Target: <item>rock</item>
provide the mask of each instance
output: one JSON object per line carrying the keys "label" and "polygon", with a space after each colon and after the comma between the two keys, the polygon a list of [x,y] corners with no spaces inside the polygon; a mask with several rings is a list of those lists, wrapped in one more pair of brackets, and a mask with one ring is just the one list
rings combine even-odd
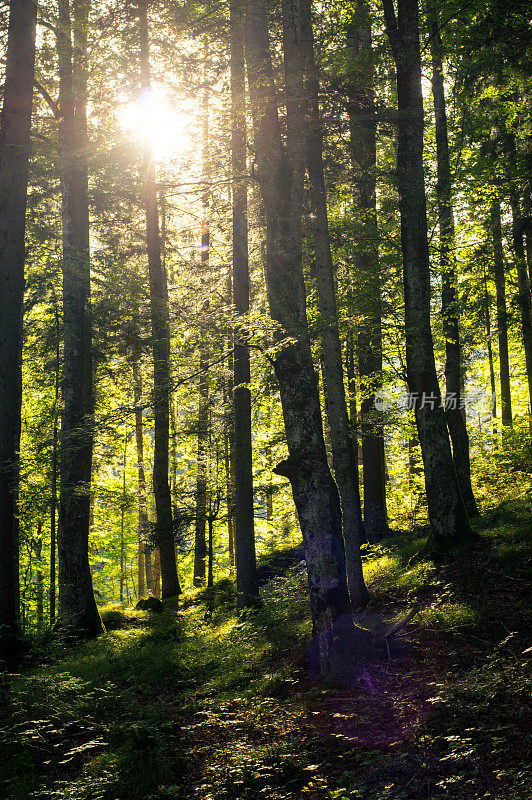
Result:
{"label": "rock", "polygon": [[138,610],[161,613],[164,608],[161,600],[153,596],[146,598],[141,598],[137,603],[135,607],[137,611]]}

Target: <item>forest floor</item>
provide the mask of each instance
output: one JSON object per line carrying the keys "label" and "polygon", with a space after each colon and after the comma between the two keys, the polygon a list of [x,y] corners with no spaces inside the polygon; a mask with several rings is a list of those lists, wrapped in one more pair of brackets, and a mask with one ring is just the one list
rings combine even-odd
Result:
{"label": "forest floor", "polygon": [[390,621],[401,617],[418,602],[421,612],[409,623],[403,656],[389,659],[386,653],[371,663],[355,687],[343,690],[316,685],[307,675],[305,653],[311,635],[305,577],[298,550],[274,554],[262,568],[264,607],[238,622],[234,607],[234,586],[226,579],[213,589],[182,597],[177,609],[169,603],[161,615],[116,607],[102,610],[107,632],[97,640],[73,646],[58,641],[35,646],[21,672],[5,676],[0,686],[0,797],[13,800],[62,798],[72,800],[153,800],[166,798],[226,800],[356,800],[525,800],[532,796],[530,761],[531,704],[530,641],[526,639],[531,564],[532,498],[510,503],[486,513],[477,525],[483,544],[447,565],[436,567],[424,556],[422,534],[395,536],[368,552],[364,568],[373,597],[370,612]]}

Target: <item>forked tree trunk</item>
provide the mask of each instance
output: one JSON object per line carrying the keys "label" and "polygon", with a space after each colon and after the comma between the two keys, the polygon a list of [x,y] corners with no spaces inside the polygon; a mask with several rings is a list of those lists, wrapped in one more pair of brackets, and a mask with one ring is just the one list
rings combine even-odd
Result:
{"label": "forked tree trunk", "polygon": [[282,140],[273,76],[265,0],[247,0],[245,22],[246,61],[254,127],[254,140],[258,178],[265,210],[267,234],[266,255],[267,290],[271,316],[279,325],[279,339],[291,338],[282,342],[273,362],[280,390],[289,457],[274,470],[290,480],[303,536],[309,583],[314,636],[321,675],[346,679],[345,671],[353,675],[365,635],[353,625],[347,584],[338,492],[327,464],[316,375],[314,371],[306,318],[305,291],[302,264],[300,176],[293,176],[293,168]]}
{"label": "forked tree trunk", "polygon": [[432,88],[434,104],[437,157],[437,181],[436,190],[439,216],[440,250],[440,263],[442,279],[442,316],[446,355],[445,369],[446,389],[446,420],[452,443],[453,459],[463,500],[470,517],[479,515],[471,483],[469,440],[465,417],[462,411],[461,372],[461,347],[459,325],[460,314],[455,253],[455,233],[452,200],[452,181],[448,137],[448,129],[443,70],[443,48],[436,5],[431,1],[428,5],[428,10],[432,64]]}
{"label": "forked tree trunk", "polygon": [[362,398],[360,411],[361,417],[365,534],[369,542],[377,542],[388,533],[385,475],[385,457],[382,412],[375,408],[375,395],[382,387],[382,355],[381,282],[379,259],[376,201],[376,176],[377,162],[374,96],[374,76],[371,21],[367,0],[358,1],[347,31],[349,44],[356,60],[357,69],[349,78],[348,87],[351,155],[353,163],[358,235],[355,244],[355,281],[358,299],[357,312],[362,318],[358,325],[358,356]]}
{"label": "forked tree trunk", "polygon": [[[233,391],[235,470],[235,528],[237,595],[237,608],[240,610],[257,602],[258,594],[255,545],[251,419],[250,362],[249,350],[245,342],[246,330],[237,320],[234,342],[234,387]],[[230,8],[231,58],[231,95],[232,117],[231,147],[232,163],[232,213],[233,301],[237,315],[245,315],[249,312],[250,296],[248,253],[247,198],[245,77],[242,0],[231,0]]]}
{"label": "forked tree trunk", "polygon": [[491,206],[490,222],[493,246],[494,268],[494,275],[496,290],[497,323],[499,350],[500,383],[501,399],[501,421],[503,427],[512,427],[512,409],[508,341],[508,324],[507,317],[505,276],[500,202],[494,199]]}
{"label": "forked tree trunk", "polygon": [[290,17],[294,32],[289,43],[295,50],[301,40],[301,81],[305,91],[305,107],[307,124],[305,140],[315,258],[315,265],[322,350],[322,368],[324,379],[327,412],[330,428],[334,473],[340,496],[347,576],[351,601],[354,607],[363,606],[367,601],[369,596],[364,582],[360,552],[361,541],[365,538],[360,501],[357,458],[350,433],[345,390],[333,264],[329,234],[326,191],[323,164],[323,134],[318,95],[319,87],[314,55],[311,7],[309,0],[301,0],[299,25],[295,13]]}
{"label": "forked tree trunk", "polygon": [[434,550],[445,551],[473,537],[454,466],[436,370],[430,321],[430,276],[423,160],[423,107],[418,10],[417,0],[398,0],[398,12],[396,17],[393,0],[383,0],[386,26],[396,67],[398,99],[398,144],[397,175],[400,203],[405,311],[406,360],[409,387],[415,398],[416,421],[424,466],[426,492],[431,530],[431,545]]}
{"label": "forked tree trunk", "polygon": [[96,635],[103,629],[94,598],[88,551],[90,520],[90,494],[92,463],[94,396],[93,392],[89,230],[86,98],[87,70],[87,35],[90,0],[58,0],[57,44],[60,82],[60,110],[63,259],[63,312],[64,346],[62,394],[63,408],[61,433],[60,486],[60,514],[61,534],[58,545],[59,575],[59,624],[77,634],[89,636]]}
{"label": "forked tree trunk", "polygon": [[[147,140],[144,144],[144,182],[151,318],[154,373],[154,397],[153,402],[155,427],[153,483],[157,520],[156,531],[160,556],[161,580],[161,593],[163,598],[179,595],[181,591],[176,566],[171,498],[169,483],[169,424],[170,382],[170,328],[167,277],[162,263],[157,198],[155,161],[151,145]],[[149,94],[151,87],[147,9],[147,0],[139,0],[139,31],[141,88],[144,93]]]}
{"label": "forked tree trunk", "polygon": [[33,0],[20,0],[10,4],[5,77],[0,134],[0,658],[14,653],[18,630],[18,594],[19,588],[17,518],[17,497],[22,395],[22,370],[21,366],[25,246],[25,224],[35,51],[35,38],[37,3]]}

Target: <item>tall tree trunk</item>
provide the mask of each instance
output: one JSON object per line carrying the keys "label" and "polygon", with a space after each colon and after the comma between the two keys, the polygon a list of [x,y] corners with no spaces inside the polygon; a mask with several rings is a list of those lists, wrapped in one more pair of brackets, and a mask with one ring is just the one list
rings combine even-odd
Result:
{"label": "tall tree trunk", "polygon": [[61,528],[58,551],[59,561],[59,623],[77,634],[89,636],[96,635],[103,629],[94,598],[88,553],[90,518],[90,492],[92,465],[94,400],[92,366],[92,343],[90,297],[90,270],[86,98],[87,70],[87,35],[90,0],[59,0],[57,35],[60,83],[60,105],[63,258],[63,310],[64,346],[62,398],[60,510]]}
{"label": "tall tree trunk", "polygon": [[198,420],[198,429],[196,489],[195,534],[194,557],[194,567],[193,584],[198,587],[205,584],[206,532],[207,497],[207,483],[209,415],[209,395],[206,346],[202,340],[200,346]]}
{"label": "tall tree trunk", "polygon": [[529,395],[530,410],[532,415],[532,327],[531,304],[531,293],[527,269],[525,247],[524,243],[523,222],[520,210],[518,197],[513,189],[510,194],[510,201],[512,213],[512,234],[516,263],[518,283],[518,299],[520,311],[523,343],[525,354],[525,358]]}
{"label": "tall tree trunk", "polygon": [[416,421],[424,465],[425,483],[431,531],[431,546],[437,551],[445,551],[473,536],[459,488],[448,435],[436,370],[430,321],[430,276],[423,160],[423,107],[418,10],[417,0],[398,0],[398,13],[396,18],[393,0],[383,0],[386,26],[396,67],[399,112],[397,174],[400,203],[405,309],[406,358],[409,387],[415,398]]}
{"label": "tall tree trunk", "polygon": [[490,313],[490,296],[488,292],[486,270],[484,266],[484,296],[485,318],[487,346],[489,370],[490,376],[491,400],[491,410],[493,421],[493,435],[496,442],[497,437],[497,426],[496,389],[492,343],[492,337]]}
{"label": "tall tree trunk", "polygon": [[125,547],[125,526],[126,482],[127,448],[127,428],[124,434],[123,462],[122,465],[122,487],[121,510],[120,547],[120,602],[124,602],[124,580],[127,584],[127,567]]}
{"label": "tall tree trunk", "polygon": [[44,619],[44,582],[42,560],[42,548],[43,544],[42,533],[42,521],[39,517],[37,524],[37,535],[34,548],[35,556],[37,561],[36,570],[36,604],[37,626],[38,630],[42,630]]}
{"label": "tall tree trunk", "polygon": [[18,605],[19,577],[18,572],[17,497],[22,395],[22,374],[21,370],[25,245],[25,224],[35,52],[35,38],[37,3],[33,0],[19,0],[10,4],[6,65],[0,135],[0,657],[14,653],[18,630]]}
{"label": "tall tree trunk", "polygon": [[[170,378],[170,329],[167,278],[162,264],[157,201],[156,178],[154,155],[150,142],[146,140],[144,144],[144,182],[151,318],[154,373],[154,412],[155,428],[153,482],[157,519],[156,531],[160,555],[162,598],[179,595],[181,591],[176,566],[171,499],[169,483],[169,418]],[[147,10],[148,0],[139,0],[139,29],[141,88],[144,93],[151,92],[150,64]]]}
{"label": "tall tree trunk", "polygon": [[358,233],[355,252],[356,286],[359,301],[357,311],[363,318],[358,325],[358,356],[361,385],[361,431],[362,445],[365,533],[369,542],[377,542],[388,533],[385,476],[385,458],[382,413],[375,408],[375,394],[382,386],[382,356],[381,279],[379,263],[376,199],[376,175],[377,161],[374,98],[374,77],[371,22],[367,0],[359,0],[347,30],[348,39],[357,66],[348,83],[350,130],[350,146],[353,164]]}
{"label": "tall tree trunk", "polygon": [[148,544],[149,524],[148,515],[144,456],[144,444],[142,410],[141,404],[142,392],[142,375],[140,365],[136,357],[133,362],[135,418],[135,435],[137,458],[138,514],[139,562],[139,575],[138,579],[139,591],[139,597],[143,597],[146,592],[153,593],[154,585],[151,551]]}
{"label": "tall tree trunk", "polygon": [[49,618],[51,626],[55,623],[56,609],[56,560],[57,538],[56,522],[57,508],[57,484],[58,450],[59,433],[58,428],[60,373],[60,338],[59,311],[54,293],[54,310],[56,343],[55,344],[55,367],[54,390],[52,446],[51,461],[51,478],[50,523],[50,578],[49,601]]}
{"label": "tall tree trunk", "polygon": [[494,275],[496,290],[497,324],[499,349],[500,382],[501,400],[501,419],[503,427],[512,425],[512,413],[508,343],[508,331],[505,278],[500,202],[496,199],[492,201],[490,219],[493,248],[494,264]]}
{"label": "tall tree trunk", "polygon": [[271,58],[265,0],[246,0],[245,43],[248,79],[252,107],[257,174],[265,210],[267,233],[266,258],[267,290],[271,316],[279,325],[278,339],[291,338],[281,343],[273,364],[280,389],[289,457],[274,470],[290,480],[303,536],[309,581],[314,638],[321,676],[334,677],[346,670],[353,674],[365,635],[353,625],[347,584],[338,492],[327,464],[317,383],[313,365],[306,317],[305,288],[302,265],[301,214],[299,185],[302,176],[293,176],[293,168],[282,140]]}
{"label": "tall tree trunk", "polygon": [[318,92],[318,79],[314,56],[312,21],[310,0],[300,0],[301,18],[299,26],[293,14],[290,21],[294,29],[293,47],[300,38],[302,45],[302,79],[306,77],[306,101],[308,120],[306,140],[306,161],[309,178],[311,215],[315,256],[315,265],[322,348],[322,366],[327,403],[327,412],[330,426],[334,473],[340,496],[347,574],[350,596],[354,608],[363,605],[369,596],[364,582],[360,552],[360,543],[365,538],[360,501],[357,458],[350,433],[345,391],[333,264],[330,244],[326,193],[322,154],[323,148],[323,135]]}
{"label": "tall tree trunk", "polygon": [[445,371],[446,387],[445,414],[452,445],[454,463],[463,500],[470,517],[479,515],[471,483],[469,440],[465,417],[462,411],[461,394],[461,347],[459,325],[459,306],[455,251],[455,233],[452,200],[452,181],[448,139],[448,126],[444,85],[443,62],[443,47],[440,32],[437,8],[432,0],[427,7],[428,12],[432,66],[432,88],[434,105],[437,158],[437,181],[436,190],[439,216],[440,250],[440,261],[442,280],[442,315],[446,354]]}
{"label": "tall tree trunk", "polygon": [[[237,606],[240,610],[257,602],[258,588],[256,573],[251,422],[250,361],[249,350],[245,342],[246,328],[237,322],[234,343],[234,386],[233,390],[235,469],[235,521]],[[248,253],[246,141],[245,75],[244,51],[243,0],[230,0],[231,51],[231,94],[232,116],[231,150],[232,158],[232,213],[233,301],[237,315],[245,315],[249,312],[250,296]]]}

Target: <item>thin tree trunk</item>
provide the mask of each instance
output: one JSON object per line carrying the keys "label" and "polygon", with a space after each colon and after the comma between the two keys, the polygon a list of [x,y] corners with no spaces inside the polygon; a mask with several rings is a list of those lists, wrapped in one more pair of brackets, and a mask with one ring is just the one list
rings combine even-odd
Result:
{"label": "thin tree trunk", "polygon": [[376,202],[376,130],[374,102],[374,77],[371,22],[368,4],[363,0],[359,0],[347,30],[348,42],[356,60],[357,70],[350,77],[348,85],[350,128],[350,146],[353,164],[358,235],[355,252],[356,286],[358,299],[357,312],[363,317],[358,325],[358,356],[361,385],[361,425],[364,501],[364,521],[366,537],[371,542],[377,542],[388,533],[385,479],[385,460],[382,413],[375,408],[375,394],[382,386],[382,351],[381,280],[379,262]]}
{"label": "thin tree trunk", "polygon": [[500,382],[501,400],[501,419],[503,427],[512,425],[512,412],[510,378],[508,342],[508,331],[504,260],[502,238],[501,213],[499,200],[493,200],[491,207],[490,223],[492,236],[494,264],[494,275],[496,290],[497,324],[499,349]]}
{"label": "thin tree trunk", "polygon": [[486,271],[484,267],[484,296],[485,318],[487,345],[488,358],[490,377],[491,399],[491,410],[493,421],[493,434],[496,441],[497,436],[497,425],[496,420],[497,416],[496,395],[496,389],[492,343],[492,337],[490,313],[490,297],[488,292]]}
{"label": "thin tree trunk", "polygon": [[282,139],[273,76],[265,0],[247,0],[245,22],[246,59],[254,127],[254,140],[258,179],[265,209],[267,228],[266,264],[268,298],[271,316],[280,325],[279,338],[290,337],[288,342],[284,341],[275,357],[274,366],[280,390],[289,455],[274,471],[290,480],[303,535],[309,582],[315,647],[321,675],[344,680],[354,674],[366,636],[352,622],[347,584],[338,492],[327,464],[317,383],[311,352],[306,318],[305,289],[302,265],[300,186],[301,176],[292,174],[293,167]]}
{"label": "thin tree trunk", "polygon": [[510,201],[512,213],[512,234],[516,263],[518,283],[518,299],[520,311],[523,343],[525,354],[525,358],[529,395],[530,410],[532,414],[532,331],[531,298],[530,286],[528,277],[524,241],[523,226],[518,199],[514,190],[510,192]]}
{"label": "thin tree trunk", "polygon": [[306,100],[308,119],[306,142],[306,160],[309,179],[311,215],[315,256],[315,267],[322,346],[322,367],[325,387],[327,412],[330,426],[334,473],[340,496],[347,573],[350,596],[354,608],[363,605],[369,598],[363,577],[359,543],[365,539],[360,500],[357,459],[350,432],[345,392],[334,273],[329,235],[326,192],[322,155],[323,145],[322,123],[319,109],[318,82],[314,56],[311,8],[309,0],[300,0],[301,19],[298,27],[296,17],[292,16],[293,46],[301,39],[303,55],[301,80],[306,77]]}
{"label": "thin tree trunk", "polygon": [[213,555],[214,533],[213,534],[214,519],[210,513],[208,519],[208,558],[207,581],[207,586],[212,588],[213,584]]}
{"label": "thin tree trunk", "polygon": [[[237,322],[234,343],[234,386],[233,390],[235,469],[235,519],[237,606],[240,610],[257,602],[258,592],[256,564],[254,520],[251,422],[250,361],[249,350],[245,342],[246,328]],[[230,0],[232,129],[231,138],[232,168],[232,211],[233,301],[237,315],[245,315],[249,312],[250,302],[248,251],[245,84],[243,9],[242,0]]]}
{"label": "thin tree trunk", "polygon": [[127,450],[127,429],[124,435],[123,461],[122,468],[122,488],[121,511],[120,556],[120,602],[123,603],[124,599],[124,580],[127,580],[126,571],[127,567],[125,549],[125,513],[126,491],[126,472]]}
{"label": "thin tree trunk", "polygon": [[473,536],[459,488],[448,435],[436,370],[430,321],[430,276],[423,160],[423,107],[418,10],[417,0],[398,0],[398,13],[396,18],[393,0],[383,0],[386,26],[396,67],[399,112],[397,174],[400,203],[405,309],[406,356],[409,387],[415,398],[415,413],[424,466],[426,491],[431,531],[431,546],[438,551],[448,550]]}
{"label": "thin tree trunk", "polygon": [[54,310],[56,343],[55,356],[54,396],[53,413],[53,428],[51,462],[51,483],[50,518],[50,577],[49,600],[49,617],[50,625],[54,625],[56,612],[56,560],[57,538],[56,524],[57,504],[57,478],[58,456],[58,427],[60,375],[60,342],[59,313],[54,293]]}
{"label": "thin tree trunk", "polygon": [[134,394],[135,414],[135,434],[137,457],[138,495],[138,528],[139,550],[139,597],[143,597],[147,591],[153,594],[154,582],[152,567],[151,551],[148,545],[149,522],[148,517],[144,455],[144,445],[142,411],[141,405],[142,391],[142,374],[138,360],[135,356],[133,360]]}
{"label": "thin tree trunk", "polygon": [[60,506],[61,532],[58,549],[59,563],[59,623],[79,635],[94,636],[103,629],[94,597],[88,554],[90,519],[90,492],[92,465],[94,400],[92,366],[92,343],[90,297],[90,275],[86,95],[87,73],[87,35],[90,0],[58,0],[57,44],[59,60],[61,118],[60,123],[62,162],[63,298],[64,351],[63,366],[63,410],[61,432]]}
{"label": "thin tree trunk", "polygon": [[[162,264],[157,201],[156,178],[154,155],[149,141],[144,142],[144,181],[149,279],[154,373],[154,409],[155,431],[153,477],[153,484],[157,518],[157,535],[160,557],[162,592],[162,598],[179,595],[181,591],[176,566],[171,498],[169,483],[169,419],[170,379],[170,328],[167,278]],[[141,0],[139,4],[139,27],[141,88],[144,93],[151,92],[147,8],[148,0]]]}
{"label": "thin tree trunk", "polygon": [[235,567],[235,557],[234,516],[234,474],[232,460],[234,463],[234,429],[233,424],[234,416],[232,406],[229,406],[229,398],[231,395],[230,386],[228,392],[226,380],[224,383],[224,397],[223,397],[225,412],[224,439],[224,459],[226,490],[227,523],[228,541],[229,565],[231,572]]}
{"label": "thin tree trunk", "polygon": [[37,524],[37,536],[34,549],[36,560],[37,558],[36,575],[36,600],[37,626],[38,630],[42,630],[44,619],[44,583],[42,563],[42,547],[43,543],[42,536],[42,521],[39,517]]}
{"label": "thin tree trunk", "polygon": [[439,216],[440,250],[440,261],[442,280],[442,315],[446,354],[445,370],[446,386],[446,420],[452,443],[453,459],[463,500],[470,517],[479,515],[471,483],[469,439],[461,401],[461,348],[459,324],[459,306],[455,251],[455,232],[452,201],[452,181],[448,139],[448,126],[444,85],[443,62],[443,48],[436,5],[432,1],[427,5],[428,10],[432,64],[432,88],[434,104],[437,157],[437,182],[436,189]]}
{"label": "thin tree trunk", "polygon": [[21,368],[25,246],[25,224],[35,50],[35,38],[37,3],[33,0],[20,0],[10,4],[6,65],[0,135],[0,657],[14,653],[18,630],[18,594],[19,590],[17,525],[18,467],[21,423],[22,387]]}
{"label": "thin tree trunk", "polygon": [[197,472],[196,477],[195,543],[194,550],[194,569],[193,584],[198,587],[205,584],[206,532],[207,492],[208,429],[209,392],[207,370],[207,355],[205,351],[205,344],[202,340],[200,344],[200,362],[198,416]]}

